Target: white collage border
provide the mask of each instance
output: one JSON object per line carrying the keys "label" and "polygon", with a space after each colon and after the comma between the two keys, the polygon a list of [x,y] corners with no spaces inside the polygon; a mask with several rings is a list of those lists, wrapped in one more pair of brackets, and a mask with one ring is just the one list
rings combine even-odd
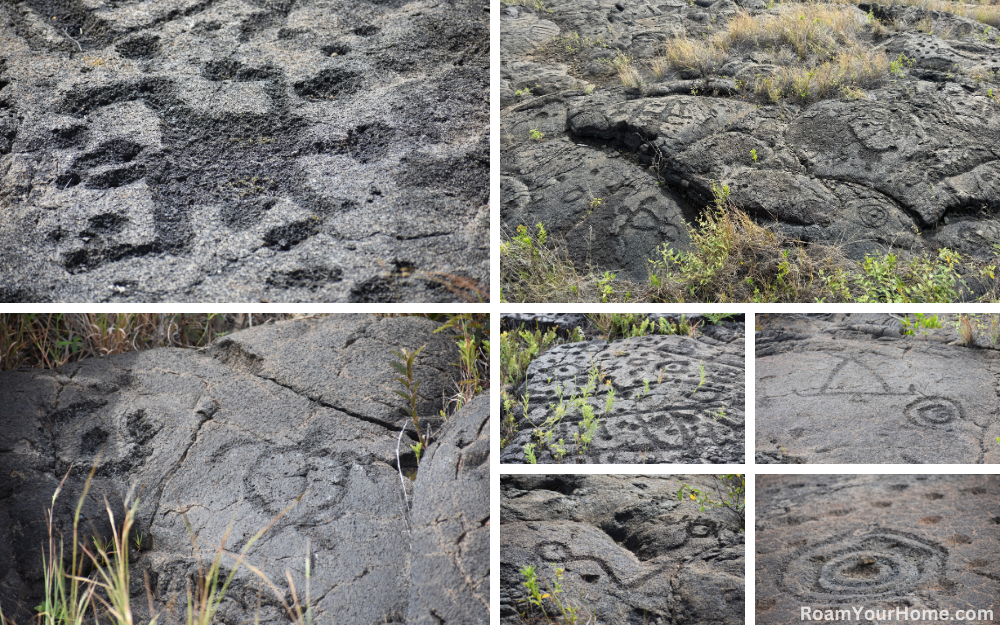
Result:
{"label": "white collage border", "polygon": [[[746,323],[745,360],[746,405],[745,410],[745,465],[672,464],[658,465],[499,465],[500,422],[498,398],[494,395],[494,405],[498,412],[493,419],[491,436],[496,443],[491,457],[493,478],[491,505],[491,519],[500,519],[499,476],[510,474],[629,474],[637,475],[746,473],[747,477],[746,500],[745,572],[746,593],[745,624],[754,624],[755,586],[755,517],[756,476],[780,474],[807,475],[868,474],[900,475],[905,474],[1000,474],[1000,465],[944,464],[917,465],[905,464],[832,464],[754,465],[755,444],[755,377],[754,354],[755,314],[763,314],[891,312],[895,314],[922,312],[937,314],[1000,312],[1000,306],[979,304],[938,304],[921,306],[892,304],[749,304],[735,305],[665,304],[503,305],[503,312],[530,312],[538,314],[611,312],[626,313],[721,313],[744,314]],[[496,613],[491,615],[491,625],[499,625],[499,553],[501,538],[498,531],[491,533],[491,605]],[[497,362],[491,369],[495,377],[491,382],[494,391],[499,392],[499,366]],[[491,318],[491,335],[499,336],[499,314]],[[993,609],[1000,609],[1000,602]]]}
{"label": "white collage border", "polygon": [[[589,465],[501,466],[499,460],[500,423],[499,404],[499,352],[494,350],[491,369],[491,406],[498,411],[491,418],[491,554],[490,624],[499,625],[499,557],[501,542],[499,523],[499,482],[501,474],[690,474],[743,473],[747,475],[745,580],[746,586],[745,624],[754,623],[754,559],[755,475],[769,474],[1000,474],[1000,465],[762,465],[758,468],[752,463],[755,444],[755,417],[753,340],[756,314],[858,312],[1000,313],[1000,305],[972,304],[899,305],[893,304],[509,304],[490,303],[469,304],[201,304],[0,304],[0,313],[205,313],[399,313],[482,312],[491,314],[491,336],[498,337],[500,332],[500,316],[505,313],[528,312],[537,314],[610,312],[625,313],[723,313],[744,314],[746,319],[745,362],[746,403],[745,410],[746,465],[669,464],[665,465]],[[498,248],[500,244],[500,113],[498,91],[490,89],[490,119],[491,275],[490,294],[497,299],[500,291]],[[491,85],[499,85],[499,1],[482,0],[490,15],[490,33]]]}

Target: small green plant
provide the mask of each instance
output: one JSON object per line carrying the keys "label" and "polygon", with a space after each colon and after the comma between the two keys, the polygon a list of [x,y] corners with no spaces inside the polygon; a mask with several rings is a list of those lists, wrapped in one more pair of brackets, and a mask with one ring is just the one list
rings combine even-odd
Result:
{"label": "small green plant", "polygon": [[734,518],[738,520],[740,531],[744,531],[745,523],[745,474],[724,474],[714,476],[713,493],[704,492],[700,489],[683,484],[678,492],[678,500],[683,501],[686,495],[689,499],[699,504],[702,512],[710,508],[723,508],[729,511]]}
{"label": "small green plant", "polygon": [[529,132],[529,139],[536,142],[540,142],[544,137],[544,133],[543,133],[537,129],[531,129]]}
{"label": "small green plant", "polygon": [[526,443],[523,449],[526,459],[529,464],[537,464],[537,460],[536,456],[534,452],[535,448],[535,443]]}
{"label": "small green plant", "polygon": [[596,210],[598,208],[602,205],[602,198],[594,198],[589,202],[590,211]]}
{"label": "small green plant", "polygon": [[524,87],[523,89],[519,89],[515,91],[515,95],[519,97],[530,96],[532,95],[529,87]]}
{"label": "small green plant", "polygon": [[425,349],[426,344],[412,353],[404,348],[397,352],[393,350],[392,354],[400,361],[389,363],[401,376],[394,379],[403,387],[406,391],[395,389],[394,393],[402,397],[408,404],[409,412],[416,430],[418,440],[416,444],[411,446],[417,457],[418,464],[420,455],[427,444],[426,436],[420,432],[420,424],[417,410],[418,390],[421,382],[413,379],[413,365],[417,356]]}
{"label": "small green plant", "polygon": [[615,273],[606,270],[602,277],[598,279],[598,287],[602,298],[602,302],[607,303],[609,298],[614,295],[614,288],[612,284],[616,277]]}
{"label": "small green plant", "polygon": [[[528,590],[528,597],[524,600],[528,605],[528,610],[521,615],[526,618],[536,609],[540,612],[544,623],[561,623],[565,625],[581,625],[581,619],[586,618],[582,623],[593,623],[594,613],[593,609],[585,609],[577,605],[572,601],[563,597],[564,591],[562,585],[565,569],[553,566],[553,579],[550,583],[539,579],[533,565],[525,565],[519,570],[523,578],[522,585]],[[551,617],[545,610],[546,599],[550,604],[552,611]]]}
{"label": "small green plant", "polygon": [[913,66],[915,60],[905,56],[901,52],[897,59],[890,62],[890,73],[895,76],[902,78],[904,75],[904,68]]}
{"label": "small green plant", "polygon": [[724,407],[720,407],[719,411],[717,413],[713,413],[712,418],[713,416],[713,420],[724,419],[726,418],[725,407],[723,406]]}
{"label": "small green plant", "polygon": [[750,154],[753,162],[755,165],[758,161],[758,156],[756,150],[757,149],[751,149]]}
{"label": "small green plant", "polygon": [[706,376],[705,368],[703,362],[699,362],[699,366],[700,380],[698,385],[692,393],[692,398],[696,394],[699,389],[703,386],[705,382]]}
{"label": "small green plant", "polygon": [[649,380],[644,378],[643,381],[643,397],[644,397],[649,394],[650,390],[650,382]]}
{"label": "small green plant", "polygon": [[943,327],[937,316],[938,315],[926,315],[923,313],[915,313],[912,318],[908,316],[900,319],[900,321],[904,327],[903,334],[913,336],[918,329],[922,334],[924,329],[934,329]]}

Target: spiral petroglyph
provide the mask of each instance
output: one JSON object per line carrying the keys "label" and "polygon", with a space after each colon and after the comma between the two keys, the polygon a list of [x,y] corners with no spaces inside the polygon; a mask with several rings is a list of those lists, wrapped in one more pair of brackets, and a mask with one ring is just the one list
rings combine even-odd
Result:
{"label": "spiral petroglyph", "polygon": [[913,535],[893,530],[882,529],[859,535],[846,534],[800,549],[790,560],[782,578],[782,585],[791,593],[804,600],[836,603],[853,601],[864,598],[875,599],[896,596],[910,592],[938,577],[943,570],[947,552],[944,547]]}

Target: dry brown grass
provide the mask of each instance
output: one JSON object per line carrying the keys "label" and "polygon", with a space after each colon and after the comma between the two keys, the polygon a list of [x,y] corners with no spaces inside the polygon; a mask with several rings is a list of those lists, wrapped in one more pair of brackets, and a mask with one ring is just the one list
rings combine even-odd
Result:
{"label": "dry brown grass", "polygon": [[717,68],[723,64],[728,58],[728,51],[714,39],[699,41],[681,37],[669,40],[662,55],[651,62],[651,67],[658,78],[662,78],[669,67],[687,71],[696,71],[706,76],[717,73]]}
{"label": "dry brown grass", "polygon": [[795,98],[807,101],[837,97],[856,99],[863,96],[863,89],[878,85],[888,75],[889,63],[884,54],[878,51],[854,47],[836,55],[831,61],[825,61],[814,67],[791,66],[781,68],[776,76],[759,78],[753,86],[755,92],[765,96],[773,102],[783,97]]}
{"label": "dry brown grass", "polygon": [[222,335],[247,328],[284,319],[307,317],[311,315],[275,314],[158,314],[154,313],[114,314],[79,313],[75,314],[0,314],[0,370],[9,370],[20,366],[52,368],[87,357],[108,355],[165,346],[203,348]]}
{"label": "dry brown grass", "polygon": [[769,13],[756,16],[741,11],[721,30],[703,41],[680,36],[668,42],[661,56],[650,63],[654,74],[662,78],[669,66],[684,71],[696,71],[706,76],[716,73],[729,57],[753,51],[768,54],[779,68],[774,74],[757,76],[740,87],[766,101],[776,102],[784,97],[807,102],[819,99],[844,96],[859,97],[862,89],[877,86],[889,73],[889,61],[883,52],[873,50],[864,40],[876,26],[851,6],[795,4],[782,6]]}
{"label": "dry brown grass", "polygon": [[716,42],[725,49],[734,49],[739,51],[786,47],[792,49],[803,61],[811,56],[828,57],[833,56],[841,46],[857,44],[865,29],[866,21],[855,9],[834,5],[806,5],[785,5],[770,13],[754,17],[743,11],[729,22],[725,30],[716,35]]}
{"label": "dry brown grass", "polygon": [[[929,11],[940,11],[967,18],[995,27],[1000,27],[1000,0],[972,0],[965,2],[955,2],[951,0],[886,0],[885,4],[892,5],[912,6],[925,9]],[[863,0],[825,0],[833,4],[856,5]],[[927,30],[923,32],[931,32]]]}

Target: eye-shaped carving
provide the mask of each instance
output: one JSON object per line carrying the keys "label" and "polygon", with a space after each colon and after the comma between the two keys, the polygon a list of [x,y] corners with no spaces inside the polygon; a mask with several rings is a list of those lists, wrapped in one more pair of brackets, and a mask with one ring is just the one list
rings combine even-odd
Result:
{"label": "eye-shaped carving", "polygon": [[916,425],[927,426],[934,426],[947,424],[961,417],[961,412],[959,406],[950,400],[938,397],[926,397],[910,403],[905,410],[905,414],[908,420]]}
{"label": "eye-shaped carving", "polygon": [[803,599],[836,603],[853,601],[862,598],[882,598],[900,596],[937,577],[943,569],[947,551],[941,546],[905,533],[889,530],[878,530],[862,535],[844,535],[802,548],[790,560],[782,578],[782,584],[789,592]]}

